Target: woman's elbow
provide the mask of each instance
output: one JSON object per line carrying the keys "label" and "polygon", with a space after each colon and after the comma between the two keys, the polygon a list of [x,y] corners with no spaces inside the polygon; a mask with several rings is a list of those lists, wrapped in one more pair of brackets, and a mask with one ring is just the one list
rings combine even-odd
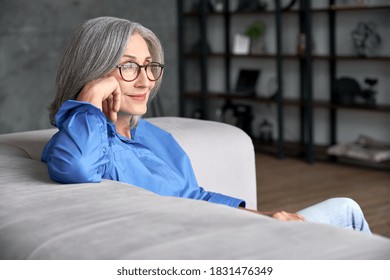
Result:
{"label": "woman's elbow", "polygon": [[87,164],[81,161],[73,162],[69,162],[57,161],[53,160],[48,163],[48,169],[49,177],[53,180],[57,182],[65,184],[82,183],[94,183],[101,182],[103,170],[103,166],[92,168]]}

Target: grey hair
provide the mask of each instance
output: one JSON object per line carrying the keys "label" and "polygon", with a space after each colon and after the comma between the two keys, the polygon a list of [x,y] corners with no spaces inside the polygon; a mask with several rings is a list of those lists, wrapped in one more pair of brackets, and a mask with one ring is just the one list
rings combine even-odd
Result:
{"label": "grey hair", "polygon": [[[138,23],[123,19],[111,17],[99,17],[87,21],[74,31],[68,42],[58,68],[56,83],[56,97],[49,108],[51,125],[56,125],[55,116],[61,106],[66,100],[77,99],[78,95],[84,86],[89,82],[102,77],[114,69],[123,55],[128,43],[128,39],[135,33],[140,34],[146,42],[153,61],[164,63],[164,55],[161,43],[152,31]],[[156,95],[161,84],[162,79],[160,78],[150,92],[150,100]],[[130,123],[132,128],[136,126],[142,116],[138,115],[132,115]]]}

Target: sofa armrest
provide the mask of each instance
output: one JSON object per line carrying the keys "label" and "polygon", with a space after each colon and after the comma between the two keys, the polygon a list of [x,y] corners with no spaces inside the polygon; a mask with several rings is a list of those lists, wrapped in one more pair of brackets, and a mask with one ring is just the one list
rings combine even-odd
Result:
{"label": "sofa armrest", "polygon": [[248,135],[238,128],[227,124],[211,121],[171,117],[160,117],[147,119],[152,123],[161,128],[171,133],[190,157],[199,184],[207,190],[221,193],[246,200],[247,208],[257,209],[256,182],[255,157],[254,149],[252,141]]}

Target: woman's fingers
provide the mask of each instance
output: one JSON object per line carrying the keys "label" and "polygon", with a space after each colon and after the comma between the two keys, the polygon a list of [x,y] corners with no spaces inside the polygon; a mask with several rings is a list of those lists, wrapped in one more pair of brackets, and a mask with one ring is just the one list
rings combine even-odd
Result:
{"label": "woman's fingers", "polygon": [[282,221],[305,221],[304,215],[303,217],[302,215],[295,213],[289,213],[285,211],[273,212],[266,212],[248,209],[242,207],[238,207],[241,209],[252,212],[264,215],[269,216]]}
{"label": "woman's fingers", "polygon": [[117,90],[113,92],[112,97],[112,109],[114,112],[118,112],[120,108],[121,97],[121,93],[119,87],[119,85]]}
{"label": "woman's fingers", "polygon": [[100,108],[105,115],[110,121],[115,123],[117,119],[117,113],[120,109],[121,95],[121,90],[118,82],[115,77],[111,76],[107,76],[87,83],[81,91],[77,99],[77,100],[82,101],[88,102],[97,107]]}
{"label": "woman's fingers", "polygon": [[105,100],[103,100],[102,103],[102,110],[105,115],[108,116],[109,112],[109,107],[107,99]]}
{"label": "woman's fingers", "polygon": [[[91,81],[84,86],[76,100],[88,102],[97,107],[102,109],[105,114],[111,115],[111,112],[118,112],[120,109],[121,94],[121,90],[118,82],[115,77],[111,76],[106,77]],[[105,101],[108,104],[103,105]]]}
{"label": "woman's fingers", "polygon": [[[102,106],[107,108],[105,112],[104,108],[103,111],[104,113],[110,121],[115,123],[117,119],[117,112],[119,111],[120,101],[118,103],[118,100],[115,101],[115,99],[114,94],[110,94],[102,103]],[[119,95],[120,97],[120,94],[116,94],[116,98],[117,100]]]}
{"label": "woman's fingers", "polygon": [[303,221],[305,220],[303,216],[299,214],[295,213],[289,213],[284,211],[280,211],[273,214],[273,218],[283,221]]}

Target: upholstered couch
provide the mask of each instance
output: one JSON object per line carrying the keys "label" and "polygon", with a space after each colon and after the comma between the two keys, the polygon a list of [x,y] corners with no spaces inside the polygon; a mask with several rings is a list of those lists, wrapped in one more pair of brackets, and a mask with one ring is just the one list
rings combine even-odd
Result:
{"label": "upholstered couch", "polygon": [[[265,216],[201,201],[159,196],[134,186],[108,180],[99,183],[62,185],[49,180],[46,165],[40,161],[40,153],[47,140],[55,133],[54,129],[0,135],[0,259],[390,259],[390,239],[375,235],[371,236],[330,226],[300,222],[281,222]],[[171,132],[190,156],[199,182],[206,189],[245,199],[249,208],[256,208],[256,183],[254,150],[250,138],[242,131],[232,126],[215,122],[178,118],[151,118],[151,122]]]}

